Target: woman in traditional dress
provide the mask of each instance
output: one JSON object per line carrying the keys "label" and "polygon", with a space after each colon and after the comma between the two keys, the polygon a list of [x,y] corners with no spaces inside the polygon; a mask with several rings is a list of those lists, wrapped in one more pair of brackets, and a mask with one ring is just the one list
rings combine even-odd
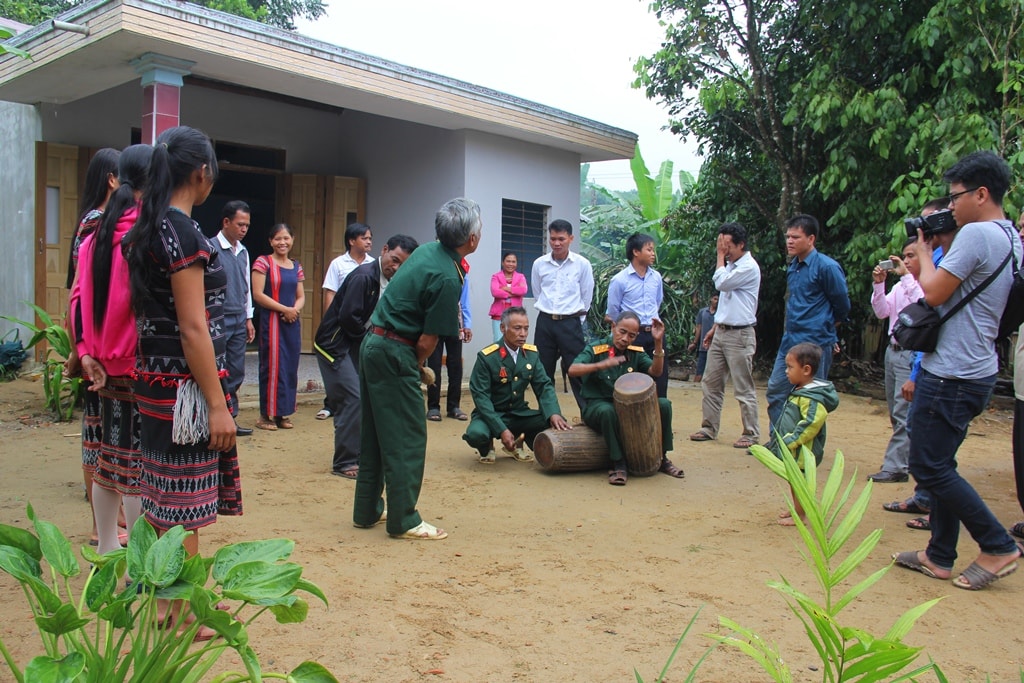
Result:
{"label": "woman in traditional dress", "polygon": [[[189,555],[199,552],[199,529],[215,522],[218,515],[242,515],[241,489],[235,440],[236,427],[228,407],[224,384],[226,342],[223,331],[223,303],[227,282],[218,247],[205,237],[191,216],[192,207],[206,201],[217,175],[217,162],[210,140],[198,130],[183,126],[166,130],[157,138],[138,220],[124,240],[139,338],[135,391],[142,422],[141,441],[143,514],[160,533],[178,524],[192,532],[183,542]],[[158,609],[161,619],[189,621],[181,614],[188,602],[171,607],[164,601]],[[203,629],[195,639],[212,638],[212,631]]]}
{"label": "woman in traditional dress", "polygon": [[254,302],[261,307],[258,342],[259,364],[260,418],[255,427],[266,430],[291,429],[293,425],[289,417],[295,410],[299,357],[301,345],[301,331],[299,317],[304,304],[304,273],[300,264],[288,257],[293,244],[293,232],[287,224],[279,223],[271,229],[269,241],[272,248],[272,254],[259,256],[252,265],[251,289]]}
{"label": "woman in traditional dress", "polygon": [[69,306],[83,372],[91,381],[89,392],[100,396],[101,445],[92,485],[94,520],[98,533],[98,553],[103,554],[119,548],[118,513],[123,501],[125,519],[129,529],[139,516],[141,508],[140,489],[141,465],[139,458],[140,421],[133,390],[133,375],[138,340],[132,311],[128,271],[121,249],[121,240],[138,218],[138,202],[154,148],[149,145],[132,145],[119,156],[118,189],[112,194],[98,228],[84,239],[80,247],[78,274],[72,289]]}
{"label": "woman in traditional dress", "polygon": [[[83,240],[96,229],[111,195],[117,188],[119,150],[102,147],[92,158],[87,169],[84,186],[81,195],[79,224],[73,237],[69,259],[66,288],[72,290],[77,274],[79,250]],[[85,494],[92,508],[92,483],[100,448],[101,432],[100,400],[98,393],[89,391],[89,383],[87,379],[84,384],[82,423],[82,465]],[[71,354],[66,363],[66,374],[72,377],[79,376],[81,369],[78,356],[73,342]],[[97,545],[98,537],[93,511],[93,526],[89,544]]]}

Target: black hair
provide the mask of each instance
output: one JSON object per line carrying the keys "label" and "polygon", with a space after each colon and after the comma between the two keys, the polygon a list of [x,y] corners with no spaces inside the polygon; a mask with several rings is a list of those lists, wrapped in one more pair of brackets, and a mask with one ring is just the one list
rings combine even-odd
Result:
{"label": "black hair", "polygon": [[816,218],[807,214],[799,214],[792,217],[786,221],[785,226],[787,230],[791,228],[798,228],[808,237],[819,235],[819,224]]}
{"label": "black hair", "polygon": [[294,237],[294,230],[286,223],[283,222],[275,224],[269,231],[268,241],[273,239],[277,234],[283,230],[288,232],[290,236]]}
{"label": "black hair", "polygon": [[136,205],[135,194],[136,189],[141,190],[145,185],[153,151],[153,146],[139,144],[127,147],[120,156],[118,167],[119,188],[111,195],[102,219],[93,239],[93,265],[91,274],[93,285],[93,323],[97,328],[102,325],[109,297],[111,271],[114,246],[113,239],[117,225],[123,215]]}
{"label": "black hair", "polygon": [[632,319],[637,321],[638,325],[640,324],[640,320],[638,315],[634,311],[623,310],[614,321],[616,325],[622,322],[627,319]]}
{"label": "black hair", "polygon": [[244,201],[240,200],[232,200],[225,204],[222,210],[221,219],[222,217],[221,225],[223,225],[223,220],[226,219],[231,220],[239,211],[247,214],[251,214],[250,206]]}
{"label": "black hair", "polygon": [[628,262],[633,262],[635,252],[642,251],[647,244],[654,244],[654,239],[649,235],[637,232],[630,235],[627,239],[625,250]]}
{"label": "black hair", "polygon": [[563,219],[556,219],[549,224],[548,229],[549,232],[561,232],[569,235],[573,235],[573,228],[571,223]]}
{"label": "black hair", "polygon": [[367,225],[359,222],[355,222],[348,225],[345,232],[345,239],[346,251],[350,251],[352,241],[362,236],[368,232],[372,233],[372,229]]}
{"label": "black hair", "polygon": [[734,245],[742,247],[744,251],[748,251],[747,241],[748,239],[746,229],[741,224],[733,222],[729,222],[721,225],[718,231],[719,235],[728,235],[731,239]]}
{"label": "black hair", "polygon": [[[89,212],[97,209],[107,201],[109,188],[108,179],[110,175],[117,175],[117,168],[120,151],[112,148],[102,148],[95,153],[88,165],[79,205],[78,227]],[[74,255],[73,250],[69,255],[67,272],[68,272],[66,288],[70,289],[74,282]],[[80,240],[85,235],[77,235]]]}
{"label": "black hair", "polygon": [[501,255],[501,262],[503,263],[504,260],[509,256],[514,256],[517,258],[517,262],[518,262],[518,258],[517,254],[513,251],[508,250],[510,251],[503,251]]}
{"label": "black hair", "polygon": [[903,245],[901,250],[905,249],[913,244],[917,242],[918,239],[916,235],[908,238]]}
{"label": "black hair", "polygon": [[392,236],[387,242],[386,245],[389,251],[399,249],[410,255],[419,245],[416,239],[410,236],[402,234]]}
{"label": "black hair", "polygon": [[143,192],[139,218],[124,239],[123,244],[129,269],[133,308],[137,316],[143,316],[145,303],[150,299],[154,276],[154,267],[149,252],[155,250],[159,237],[158,232],[170,206],[170,199],[173,191],[188,184],[192,174],[206,166],[206,176],[216,181],[218,166],[213,147],[208,137],[199,130],[186,126],[178,126],[165,131],[158,136],[152,153],[146,186]]}
{"label": "black hair", "polygon": [[947,209],[949,205],[949,197],[939,197],[941,198],[936,198],[929,201],[922,207],[922,213],[927,210],[931,210],[933,212]]}
{"label": "black hair", "polygon": [[986,187],[994,203],[1001,206],[1003,197],[1011,185],[1011,171],[1005,160],[993,152],[989,151],[975,151],[963,157],[943,175],[943,180],[948,183],[961,183],[967,188],[973,188]]}
{"label": "black hair", "polygon": [[808,342],[804,342],[795,345],[790,348],[787,355],[793,355],[797,362],[801,366],[810,366],[812,374],[816,374],[820,366],[822,355],[822,350],[819,345]]}

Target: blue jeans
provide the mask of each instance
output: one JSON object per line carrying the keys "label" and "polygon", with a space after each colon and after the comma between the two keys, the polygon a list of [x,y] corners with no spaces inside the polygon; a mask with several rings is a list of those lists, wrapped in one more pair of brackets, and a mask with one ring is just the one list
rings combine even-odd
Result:
{"label": "blue jeans", "polygon": [[[784,336],[769,379],[766,394],[770,428],[769,433],[774,440],[774,427],[782,413],[786,401],[793,388],[786,376],[785,369],[785,358],[789,349],[796,344]],[[822,357],[816,377],[823,380],[827,380],[832,361],[834,342],[830,342],[826,345],[821,345]]]}
{"label": "blue jeans", "polygon": [[917,382],[909,417],[911,427],[910,470],[918,483],[932,494],[931,521],[931,537],[926,553],[931,562],[944,569],[952,569],[957,556],[956,549],[961,521],[984,554],[1009,555],[1017,552],[1016,544],[970,484],[957,471],[956,454],[965,437],[970,421],[982,412],[987,405],[995,383],[995,375],[977,380],[944,379],[922,370]]}

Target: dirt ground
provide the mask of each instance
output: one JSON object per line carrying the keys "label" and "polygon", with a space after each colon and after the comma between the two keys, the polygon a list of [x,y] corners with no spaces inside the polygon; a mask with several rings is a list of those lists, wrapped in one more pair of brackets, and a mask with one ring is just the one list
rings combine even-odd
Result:
{"label": "dirt ground", "polygon": [[[601,472],[553,476],[505,457],[492,466],[479,464],[460,437],[466,424],[452,420],[429,424],[428,458],[420,508],[425,519],[449,530],[449,539],[439,542],[394,541],[381,527],[362,531],[351,526],[353,482],[330,476],[332,424],[313,420],[321,397],[305,396],[292,431],[260,432],[239,441],[245,516],[223,519],[202,532],[201,549],[246,539],[286,537],[296,540],[295,559],[330,598],[329,608],[313,600],[307,622],[284,627],[265,619],[251,629],[251,640],[267,670],[288,671],[306,658],[318,660],[343,681],[633,681],[633,667],[653,682],[688,620],[703,606],[698,622],[666,679],[679,682],[710,642],[699,634],[718,630],[718,615],[727,616],[780,644],[796,681],[822,680],[799,621],[766,582],[781,576],[816,596],[814,579],[800,558],[795,531],[775,524],[785,493],[780,481],[731,443],[740,434],[737,405],[727,396],[723,441],[695,445],[685,438],[700,424],[700,386],[673,381],[675,462],[685,468],[686,478],[631,478],[626,488],[610,487]],[[945,598],[919,621],[907,640],[940,663],[951,681],[1017,681],[1024,662],[1024,571],[976,594],[896,567],[846,613],[846,623],[881,635],[907,608],[938,596]],[[82,493],[77,423],[47,423],[39,383],[21,379],[0,385],[0,522],[26,527],[26,502],[82,545],[89,539],[89,510]],[[1022,518],[1014,495],[1010,445],[1011,414],[992,410],[976,420],[960,454],[961,469],[1006,525]],[[829,419],[829,452],[839,448],[862,477],[877,470],[890,432],[884,402],[843,394],[840,407]],[[859,580],[888,563],[891,552],[925,547],[927,534],[904,527],[910,516],[882,511],[881,503],[909,495],[911,484],[876,484],[870,509],[854,541],[875,527],[885,529],[881,544],[852,579]],[[4,616],[0,633],[20,663],[39,653],[20,591],[6,574],[0,580]],[[719,648],[705,661],[698,681],[768,681],[754,664],[734,650]],[[966,566],[978,550],[964,532],[957,567]],[[239,422],[253,424],[258,409],[249,402]],[[570,395],[559,394],[567,416],[578,414]],[[223,668],[241,668],[226,655]],[[0,682],[13,678],[1,667]]]}

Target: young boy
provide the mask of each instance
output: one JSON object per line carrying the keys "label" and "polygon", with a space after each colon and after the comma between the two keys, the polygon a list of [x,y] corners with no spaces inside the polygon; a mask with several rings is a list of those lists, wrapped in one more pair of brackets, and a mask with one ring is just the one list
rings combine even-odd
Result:
{"label": "young boy", "polygon": [[[821,359],[821,349],[817,344],[801,343],[791,347],[785,358],[786,374],[788,380],[794,387],[787,400],[777,424],[771,426],[771,450],[777,457],[782,458],[780,439],[803,468],[800,458],[800,450],[803,445],[810,448],[818,465],[822,462],[826,437],[825,421],[828,414],[836,409],[839,403],[838,395],[832,383],[815,378]],[[779,524],[786,526],[796,526],[789,511],[780,516]],[[806,521],[804,512],[794,494],[794,507],[801,519]]]}

